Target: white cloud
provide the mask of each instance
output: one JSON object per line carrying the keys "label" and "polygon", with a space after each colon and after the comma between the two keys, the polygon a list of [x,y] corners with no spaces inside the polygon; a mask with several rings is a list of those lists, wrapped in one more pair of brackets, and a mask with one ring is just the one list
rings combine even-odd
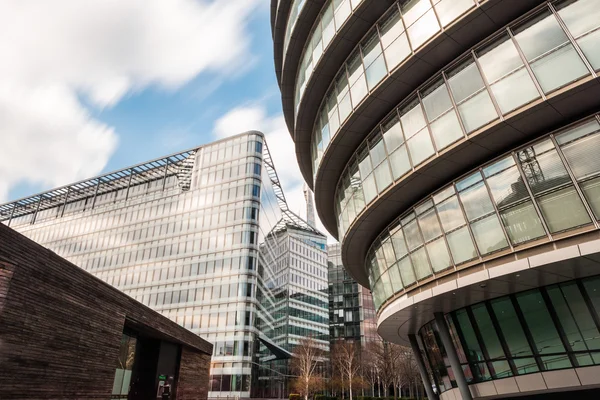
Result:
{"label": "white cloud", "polygon": [[[215,123],[213,132],[216,139],[232,136],[250,130],[256,130],[264,133],[279,178],[282,184],[285,196],[290,210],[306,219],[306,204],[303,192],[304,181],[297,163],[294,144],[288,131],[282,114],[269,116],[266,109],[263,105],[256,103],[236,107],[219,118]],[[330,242],[335,241],[326,230],[316,214],[317,226],[319,230],[327,235]]]}
{"label": "white cloud", "polygon": [[260,4],[260,0],[56,0],[3,0],[0,4],[0,188],[0,201],[5,200],[9,189],[22,180],[35,184],[58,185],[96,174],[104,168],[118,141],[114,129],[95,119],[84,104],[99,107],[112,107],[128,94],[152,86],[173,91],[205,71],[223,77],[245,68],[252,62],[249,46],[251,38],[246,29],[251,14]]}

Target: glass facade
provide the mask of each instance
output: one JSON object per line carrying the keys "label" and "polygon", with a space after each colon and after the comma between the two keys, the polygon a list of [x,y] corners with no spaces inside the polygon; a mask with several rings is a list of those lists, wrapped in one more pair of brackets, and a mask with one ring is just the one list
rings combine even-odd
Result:
{"label": "glass facade", "polygon": [[[323,102],[320,121],[315,129],[317,153],[327,147],[326,143],[320,144],[318,128],[329,127],[327,135],[333,136],[339,126],[360,103],[373,88],[406,59],[412,55],[430,39],[466,12],[486,0],[401,0],[392,5],[386,13],[366,36],[342,68]],[[316,65],[339,28],[350,14],[349,6],[345,7],[349,10],[339,13],[343,16],[338,18],[336,10],[335,28],[330,26],[331,14],[328,8],[324,8],[321,18],[314,27],[304,51],[295,86],[295,111],[299,107],[304,91]],[[329,7],[335,7],[340,1],[330,1]],[[321,139],[328,143],[330,138],[321,134]],[[362,1],[353,0],[353,7]],[[316,160],[315,169],[319,165]]]}
{"label": "glass facade", "polygon": [[[357,150],[345,169],[338,184],[335,204],[338,223],[338,231],[342,237],[355,217],[372,201],[394,183],[456,142],[468,140],[470,135],[534,101],[541,99],[570,83],[591,77],[600,66],[594,60],[594,51],[600,47],[600,41],[583,51],[579,43],[590,43],[600,37],[596,33],[600,26],[600,11],[591,8],[592,0],[579,0],[566,2],[550,3],[529,19],[500,32],[482,46],[476,48],[464,59],[435,77],[399,106],[378,125]],[[314,129],[312,147],[315,175],[323,154],[343,122],[351,113],[352,107],[344,109],[336,98],[330,95],[325,102]],[[582,22],[588,30],[584,34],[574,20],[585,11],[594,16],[594,22],[590,22],[590,16],[582,17]]]}
{"label": "glass facade", "polygon": [[582,227],[596,228],[598,224],[600,201],[598,186],[600,175],[600,116],[596,115],[513,151],[471,172],[430,196],[394,221],[372,245],[367,258],[367,270],[377,310],[387,300],[399,292],[447,270],[455,270],[468,261],[486,259],[503,250],[513,251],[523,244],[537,240],[553,240],[556,235]]}
{"label": "glass facade", "polygon": [[[274,324],[273,342],[292,354],[302,337],[311,336],[325,354],[329,354],[329,317],[327,299],[327,259],[326,236],[312,230],[286,223],[276,226],[267,239],[269,246],[262,249],[270,248],[275,250],[274,277],[275,283],[274,296],[275,302],[273,310]],[[272,360],[269,353],[265,352],[261,364],[266,367],[259,380],[259,389],[255,396],[266,398],[281,398],[288,397],[291,389],[289,376],[294,375],[288,360]]]}
{"label": "glass facade", "polygon": [[[248,397],[257,386],[258,377],[262,372],[257,366],[266,354],[263,341],[271,340],[275,332],[276,249],[265,239],[281,221],[298,220],[289,211],[274,171],[270,169],[270,155],[261,134],[247,133],[185,152],[173,155],[8,204],[0,205],[0,219],[6,224],[214,344],[211,369],[210,396],[226,395]],[[311,333],[307,329],[299,335]]]}
{"label": "glass facade", "polygon": [[[588,366],[600,364],[600,304],[597,300],[600,287],[600,276],[571,281],[498,298],[453,311],[444,316],[467,383],[475,383],[538,372]],[[419,335],[439,393],[457,386],[442,343],[436,322],[432,321],[421,328]]]}
{"label": "glass facade", "polygon": [[376,316],[372,296],[369,290],[361,286],[354,280],[350,276],[342,264],[341,255],[341,249],[339,244],[328,245],[328,266],[330,339],[332,344],[339,340],[351,340],[358,341],[362,344],[381,340],[376,330]]}

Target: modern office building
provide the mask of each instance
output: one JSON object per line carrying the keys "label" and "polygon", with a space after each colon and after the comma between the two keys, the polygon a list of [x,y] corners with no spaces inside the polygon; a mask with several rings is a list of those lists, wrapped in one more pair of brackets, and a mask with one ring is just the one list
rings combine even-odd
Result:
{"label": "modern office building", "polygon": [[0,363],[1,399],[119,399],[142,400],[161,398],[166,384],[170,385],[170,399],[203,400],[207,398],[212,345],[206,341],[45,248],[0,223]]}
{"label": "modern office building", "polygon": [[248,132],[213,143],[42,193],[0,206],[0,218],[3,223],[20,232],[214,344],[209,397],[228,396],[248,397],[256,393],[263,357],[286,358],[290,354],[271,340],[275,332],[275,250],[265,238],[284,221],[299,224],[298,218],[289,211],[263,135],[258,132]]}
{"label": "modern office building", "polygon": [[329,317],[330,341],[332,345],[336,342],[342,340],[348,340],[355,341],[363,345],[369,342],[375,342],[381,340],[376,330],[376,318],[373,298],[370,290],[358,284],[349,274],[342,264],[341,255],[341,248],[339,244],[329,244],[328,249],[328,271]]}
{"label": "modern office building", "polygon": [[[315,207],[326,229],[341,242],[341,260],[353,279],[373,291],[379,333],[385,340],[413,346],[430,397],[447,399],[502,398],[578,390],[600,388],[600,263],[600,162],[600,78],[600,9],[596,0],[300,0],[271,1],[275,64],[286,122],[294,140],[301,172],[315,194]],[[433,371],[431,383],[426,369]]]}
{"label": "modern office building", "polygon": [[[275,252],[274,327],[273,342],[291,354],[302,338],[311,336],[317,346],[327,354],[329,350],[329,330],[327,284],[327,267],[326,236],[316,230],[298,217],[295,221],[281,220],[268,236],[266,241]],[[274,356],[268,354],[261,361],[266,371],[261,376],[261,388],[257,396],[264,398],[287,398],[291,392],[290,377],[294,375],[289,359],[274,360]]]}

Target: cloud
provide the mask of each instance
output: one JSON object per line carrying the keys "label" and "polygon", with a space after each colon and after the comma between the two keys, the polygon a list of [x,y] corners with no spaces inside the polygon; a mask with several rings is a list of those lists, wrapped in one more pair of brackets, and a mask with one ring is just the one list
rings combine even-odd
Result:
{"label": "cloud", "polygon": [[64,184],[96,174],[103,169],[118,143],[118,136],[114,129],[92,116],[96,110],[113,106],[129,94],[151,87],[166,90],[176,90],[201,73],[210,73],[221,79],[246,69],[253,59],[249,51],[251,36],[247,31],[248,20],[260,4],[260,0],[53,0],[3,0],[0,4],[0,144],[0,201],[4,201],[11,187],[22,181],[47,186]]}
{"label": "cloud", "polygon": [[[304,181],[296,160],[295,147],[287,128],[282,114],[272,116],[268,115],[266,107],[259,103],[252,103],[236,107],[229,111],[216,120],[213,131],[216,140],[251,130],[257,130],[264,133],[279,179],[282,184],[285,196],[290,210],[306,219],[306,204],[303,192]],[[330,242],[334,241],[315,214],[317,226],[319,230],[327,235]]]}

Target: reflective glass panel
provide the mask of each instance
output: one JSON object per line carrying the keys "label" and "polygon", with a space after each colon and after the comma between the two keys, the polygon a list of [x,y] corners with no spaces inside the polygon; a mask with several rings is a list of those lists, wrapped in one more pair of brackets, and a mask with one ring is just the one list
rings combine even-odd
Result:
{"label": "reflective glass panel", "polygon": [[477,254],[467,227],[463,227],[447,235],[447,239],[452,255],[455,264],[459,264],[466,261],[476,258]]}
{"label": "reflective glass panel", "polygon": [[392,169],[394,179],[398,179],[406,173],[411,170],[411,166],[406,146],[403,145],[392,153],[390,156],[390,162]]}
{"label": "reflective glass panel", "polygon": [[510,299],[506,297],[491,301],[492,308],[511,354],[512,357],[519,357],[531,355],[532,352]]}
{"label": "reflective glass panel", "polygon": [[508,247],[508,244],[496,215],[494,214],[470,224],[478,247],[481,254],[486,254]]}
{"label": "reflective glass panel", "polygon": [[431,275],[432,271],[424,248],[423,247],[410,254],[410,258],[412,259],[413,264],[417,279],[420,280],[425,278]]}
{"label": "reflective glass panel", "polygon": [[440,238],[426,245],[427,251],[429,255],[434,272],[439,272],[449,267],[451,264],[450,256],[448,252],[444,238]]}
{"label": "reflective glass panel", "polygon": [[406,257],[401,260],[397,264],[400,271],[401,276],[403,283],[405,287],[414,283],[416,280],[415,274],[413,270],[411,261],[410,257]]}
{"label": "reflective glass panel", "polygon": [[445,232],[448,232],[460,226],[465,224],[465,219],[459,204],[456,196],[453,197],[436,206],[437,211],[443,227]]}
{"label": "reflective glass panel", "polygon": [[527,201],[525,202],[500,212],[502,221],[506,229],[508,235],[513,245],[514,245],[542,237],[546,234],[536,211],[531,201]]}
{"label": "reflective glass panel", "polygon": [[[578,194],[573,186],[568,187],[548,194],[539,198],[539,206],[550,231],[554,233],[590,223],[591,220]],[[566,214],[564,210],[570,210]]]}
{"label": "reflective glass panel", "polygon": [[411,138],[407,141],[412,161],[415,166],[418,165],[434,154],[434,150],[430,135],[428,129],[423,129],[422,131]]}
{"label": "reflective glass panel", "polygon": [[528,292],[517,294],[516,298],[526,323],[532,336],[533,342],[537,350],[540,355],[556,353],[564,353],[565,349],[562,343],[545,303],[540,291],[536,289]]}
{"label": "reflective glass panel", "polygon": [[504,358],[505,356],[503,349],[485,304],[478,304],[471,307],[476,324],[490,359],[500,358]]}

